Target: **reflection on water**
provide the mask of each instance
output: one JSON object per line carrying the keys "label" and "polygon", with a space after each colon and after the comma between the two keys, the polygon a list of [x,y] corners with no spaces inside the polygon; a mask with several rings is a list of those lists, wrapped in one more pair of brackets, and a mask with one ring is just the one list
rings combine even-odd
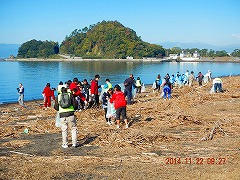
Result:
{"label": "reflection on water", "polygon": [[0,78],[2,86],[2,93],[0,95],[0,103],[16,101],[18,97],[16,89],[19,83],[23,83],[26,92],[25,97],[26,100],[38,99],[42,97],[41,93],[47,82],[51,83],[51,87],[56,87],[60,80],[64,82],[75,77],[79,78],[79,80],[83,80],[85,78],[89,80],[94,78],[95,74],[99,74],[101,76],[100,80],[100,84],[104,84],[106,78],[109,78],[113,84],[122,83],[128,77],[130,73],[133,73],[135,77],[140,77],[143,83],[148,84],[152,84],[158,73],[163,77],[168,73],[170,74],[176,74],[176,72],[184,73],[187,71],[185,70],[194,71],[196,75],[200,70],[204,75],[208,70],[212,71],[213,76],[221,76],[236,75],[240,73],[240,63],[210,63],[206,62],[202,63],[192,62],[185,62],[181,63],[175,62],[135,62],[91,61],[84,62],[0,62],[1,77]]}

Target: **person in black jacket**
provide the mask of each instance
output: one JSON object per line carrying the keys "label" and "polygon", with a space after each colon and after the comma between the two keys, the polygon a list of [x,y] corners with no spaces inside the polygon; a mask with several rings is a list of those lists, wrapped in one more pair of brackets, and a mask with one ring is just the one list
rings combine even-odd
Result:
{"label": "person in black jacket", "polygon": [[127,78],[124,82],[125,89],[124,92],[125,96],[127,96],[127,104],[131,104],[132,96],[132,88],[134,85],[134,78],[133,74],[130,74],[129,78]]}
{"label": "person in black jacket", "polygon": [[111,117],[107,117],[108,105],[108,101],[111,97],[113,93],[113,88],[109,88],[108,91],[103,93],[102,100],[102,105],[104,109],[105,113],[105,115],[106,123],[110,125],[112,124],[111,119]]}

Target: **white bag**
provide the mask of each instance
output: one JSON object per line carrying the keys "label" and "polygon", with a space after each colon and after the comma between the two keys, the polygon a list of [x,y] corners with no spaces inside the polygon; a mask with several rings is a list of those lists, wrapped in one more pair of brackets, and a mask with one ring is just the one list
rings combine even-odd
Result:
{"label": "white bag", "polygon": [[55,126],[61,128],[60,116],[58,111],[57,110],[56,119]]}
{"label": "white bag", "polygon": [[156,89],[156,82],[154,80],[152,87],[152,89]]}
{"label": "white bag", "polygon": [[214,85],[213,85],[210,91],[211,94],[214,93]]}
{"label": "white bag", "polygon": [[114,103],[110,103],[110,100],[108,100],[107,107],[107,111],[106,118],[115,118],[116,116],[116,111],[114,107]]}
{"label": "white bag", "polygon": [[141,92],[145,92],[146,90],[145,86],[146,85],[142,84]]}

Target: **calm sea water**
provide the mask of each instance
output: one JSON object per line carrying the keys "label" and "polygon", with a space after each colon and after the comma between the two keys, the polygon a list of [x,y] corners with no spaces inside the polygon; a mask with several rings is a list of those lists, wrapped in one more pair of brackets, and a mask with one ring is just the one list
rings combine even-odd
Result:
{"label": "calm sea water", "polygon": [[202,63],[192,62],[185,62],[181,63],[173,62],[117,62],[109,61],[101,62],[97,61],[83,62],[14,62],[2,61],[0,64],[0,70],[1,74],[0,79],[1,84],[0,103],[17,102],[18,96],[16,88],[17,88],[19,83],[22,83],[25,88],[25,100],[42,99],[42,92],[47,82],[51,83],[51,87],[57,87],[59,81],[63,81],[72,80],[75,76],[80,80],[87,79],[88,81],[93,78],[98,73],[101,77],[99,83],[101,85],[105,84],[105,79],[109,78],[113,85],[118,83],[122,83],[128,77],[131,72],[135,77],[139,76],[144,84],[152,84],[158,73],[163,77],[168,73],[174,75],[178,71],[185,74],[186,70],[195,71],[195,75],[200,71],[204,74],[209,70],[211,70],[213,77],[221,76],[238,75],[240,74],[240,63],[214,63],[206,62]]}

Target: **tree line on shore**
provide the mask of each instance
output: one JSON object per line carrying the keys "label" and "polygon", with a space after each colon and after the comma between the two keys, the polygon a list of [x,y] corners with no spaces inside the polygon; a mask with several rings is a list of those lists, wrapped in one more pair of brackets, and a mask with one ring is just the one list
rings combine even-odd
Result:
{"label": "tree line on shore", "polygon": [[151,44],[143,41],[140,36],[137,36],[136,32],[129,28],[125,27],[117,21],[103,21],[96,24],[91,25],[82,29],[75,29],[70,35],[66,36],[63,42],[59,46],[59,42],[49,41],[38,41],[34,39],[26,42],[21,45],[18,50],[17,58],[59,58],[58,54],[67,54],[73,56],[81,57],[84,59],[125,59],[128,57],[132,57],[136,59],[149,58],[162,58],[171,54],[178,54],[184,51],[190,53],[194,53],[196,50],[200,55],[202,57],[225,57],[229,56],[240,57],[240,49],[236,49],[230,54],[225,51],[226,50],[217,51],[205,49],[191,48],[193,49],[182,49],[179,47],[175,47],[168,49],[163,48],[161,45]]}

